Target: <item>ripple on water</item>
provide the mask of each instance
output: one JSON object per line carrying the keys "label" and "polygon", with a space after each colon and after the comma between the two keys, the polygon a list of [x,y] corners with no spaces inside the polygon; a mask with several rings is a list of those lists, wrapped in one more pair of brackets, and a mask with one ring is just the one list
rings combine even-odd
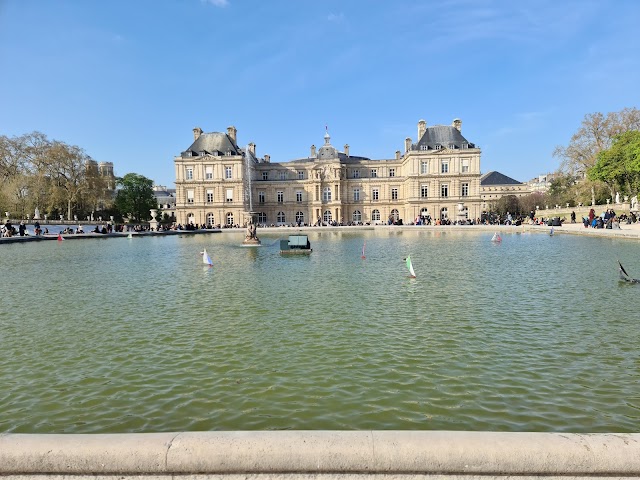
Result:
{"label": "ripple on water", "polygon": [[[634,244],[565,236],[505,235],[501,246],[490,245],[490,233],[418,230],[412,231],[312,232],[313,255],[303,258],[281,258],[273,235],[265,235],[262,249],[238,248],[242,237],[231,234],[192,237],[148,238],[131,241],[38,242],[26,249],[13,245],[0,248],[0,263],[24,274],[3,285],[3,309],[28,314],[3,317],[0,339],[0,430],[5,432],[78,433],[205,430],[358,429],[418,429],[532,431],[636,431],[640,415],[640,360],[635,343],[640,331],[632,302],[623,301],[632,293],[617,281],[616,259],[640,272]],[[402,259],[410,252],[418,277],[408,280]],[[215,267],[203,269],[198,254],[206,246]],[[43,281],[71,271],[64,282]],[[367,241],[367,260],[360,259],[362,244]],[[601,298],[613,299],[617,308],[611,309]]]}

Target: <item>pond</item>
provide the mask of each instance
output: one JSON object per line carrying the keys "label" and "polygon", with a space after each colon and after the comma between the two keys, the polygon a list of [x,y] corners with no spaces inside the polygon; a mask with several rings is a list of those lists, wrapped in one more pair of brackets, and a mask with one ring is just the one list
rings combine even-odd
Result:
{"label": "pond", "polygon": [[[638,244],[632,241],[522,232],[502,233],[502,244],[491,244],[492,232],[469,229],[386,228],[362,231],[315,230],[308,233],[313,252],[310,256],[281,257],[278,240],[287,234],[259,232],[263,247],[241,247],[241,232],[188,236],[92,239],[0,245],[2,315],[0,328],[0,433],[92,433],[234,430],[318,430],[353,429],[634,432],[640,423],[640,316],[638,312],[639,286],[618,281],[618,258],[632,276],[640,276]],[[404,259],[410,253],[417,278],[409,278]],[[214,267],[205,267],[199,254],[206,247]]]}

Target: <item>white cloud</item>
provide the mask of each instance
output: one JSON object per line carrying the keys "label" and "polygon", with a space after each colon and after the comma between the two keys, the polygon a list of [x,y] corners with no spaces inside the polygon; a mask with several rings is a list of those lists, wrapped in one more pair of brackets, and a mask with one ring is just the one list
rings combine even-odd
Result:
{"label": "white cloud", "polygon": [[214,6],[223,8],[224,7],[228,6],[229,4],[228,0],[201,0],[203,4],[204,3],[209,4]]}
{"label": "white cloud", "polygon": [[327,18],[328,21],[336,23],[342,23],[345,21],[345,17],[343,13],[336,14],[332,13],[330,13]]}

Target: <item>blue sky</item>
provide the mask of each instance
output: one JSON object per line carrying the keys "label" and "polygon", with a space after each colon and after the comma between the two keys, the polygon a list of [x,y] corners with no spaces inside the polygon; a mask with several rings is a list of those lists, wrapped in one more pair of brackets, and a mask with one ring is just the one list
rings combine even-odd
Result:
{"label": "blue sky", "polygon": [[416,141],[418,120],[425,119],[428,125],[447,124],[460,117],[464,137],[482,148],[482,172],[496,170],[523,182],[559,166],[552,153],[556,145],[566,145],[586,114],[640,106],[640,37],[637,33],[640,3],[634,0],[533,0],[351,1],[273,0],[57,0],[0,0],[0,134],[12,136],[38,130],[55,139],[80,146],[97,161],[113,161],[116,175],[134,172],[147,176],[159,184],[172,186],[175,178],[173,158],[192,144],[194,126],[211,133],[235,125],[240,146],[256,142],[258,155],[270,154],[272,163],[308,156],[310,144],[321,145],[326,124],[337,149],[348,143],[351,154],[377,159],[392,158],[407,136]]}

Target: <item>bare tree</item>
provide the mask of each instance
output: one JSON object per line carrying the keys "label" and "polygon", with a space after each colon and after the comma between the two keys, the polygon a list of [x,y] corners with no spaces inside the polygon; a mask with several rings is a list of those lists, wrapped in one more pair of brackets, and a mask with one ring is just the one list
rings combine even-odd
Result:
{"label": "bare tree", "polygon": [[[586,178],[587,170],[595,165],[598,153],[609,148],[616,136],[626,131],[640,129],[640,111],[636,108],[626,108],[619,112],[609,112],[606,116],[599,112],[585,115],[580,127],[573,135],[568,146],[557,146],[553,153],[554,156],[561,159],[560,171],[565,174],[580,178],[589,183]],[[595,204],[596,184],[590,184],[592,204]]]}

